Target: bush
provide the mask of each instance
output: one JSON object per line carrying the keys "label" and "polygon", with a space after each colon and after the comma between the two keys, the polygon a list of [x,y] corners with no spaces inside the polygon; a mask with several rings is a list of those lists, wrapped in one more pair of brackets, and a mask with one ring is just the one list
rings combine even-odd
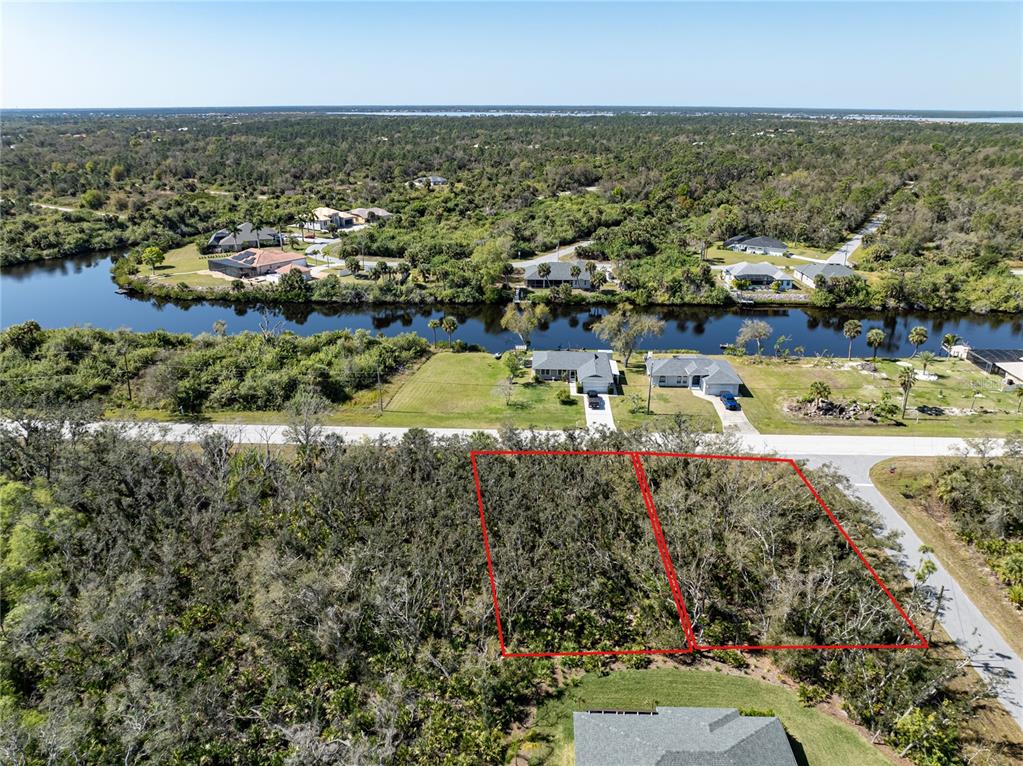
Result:
{"label": "bush", "polygon": [[773,717],[777,714],[771,709],[745,708],[739,708],[740,715],[750,717]]}
{"label": "bush", "polygon": [[800,683],[798,688],[797,695],[801,704],[806,707],[812,707],[825,701],[830,696],[827,690],[816,685]]}
{"label": "bush", "polygon": [[1008,590],[1008,600],[1014,605],[1018,607],[1023,607],[1023,584],[1012,585]]}
{"label": "bush", "polygon": [[575,397],[566,389],[562,387],[557,394],[557,398],[560,403],[564,405],[570,405],[575,403]]}

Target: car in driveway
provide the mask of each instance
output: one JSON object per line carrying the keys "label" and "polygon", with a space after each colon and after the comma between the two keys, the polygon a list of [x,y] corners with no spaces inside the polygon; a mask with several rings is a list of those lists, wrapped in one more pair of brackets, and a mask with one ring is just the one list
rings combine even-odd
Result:
{"label": "car in driveway", "polygon": [[588,405],[590,409],[602,409],[602,401],[598,394],[591,392],[587,396]]}
{"label": "car in driveway", "polygon": [[726,410],[733,411],[737,411],[741,410],[740,404],[730,392],[723,392],[719,397]]}

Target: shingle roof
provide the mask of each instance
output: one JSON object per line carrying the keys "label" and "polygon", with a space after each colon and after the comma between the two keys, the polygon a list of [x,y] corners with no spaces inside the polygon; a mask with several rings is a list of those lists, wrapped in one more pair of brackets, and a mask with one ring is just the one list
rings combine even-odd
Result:
{"label": "shingle roof", "polygon": [[778,248],[787,249],[786,243],[774,238],[762,236],[759,236],[744,240],[740,243],[744,246]]}
{"label": "shingle roof", "polygon": [[606,352],[564,351],[534,351],[532,369],[574,370],[578,379],[595,378],[605,380],[609,383],[613,382],[613,372],[611,366],[611,354]]}
{"label": "shingle roof", "polygon": [[[586,270],[580,262],[576,261],[553,261],[546,264],[551,267],[551,271],[546,279],[551,280],[565,281],[577,279],[570,274],[573,267],[580,267],[580,279],[586,274]],[[527,267],[524,273],[525,280],[540,280],[544,278],[539,275],[538,271],[540,264],[537,264]]]}
{"label": "shingle roof", "polygon": [[766,262],[756,263],[750,263],[744,261],[727,267],[723,269],[734,277],[739,278],[750,276],[763,276],[775,279],[790,279],[785,271],[772,264]]}
{"label": "shingle roof", "polygon": [[648,374],[652,376],[682,376],[691,377],[698,374],[710,383],[734,383],[741,384],[742,380],[727,361],[712,359],[708,357],[696,355],[677,355],[669,358],[648,358],[647,363]]}
{"label": "shingle roof", "polygon": [[690,708],[658,707],[655,713],[629,713],[610,711],[573,713],[576,766],[797,766],[783,726],[777,717],[741,716],[735,708]]}
{"label": "shingle roof", "polygon": [[238,266],[245,266],[252,267],[271,266],[276,264],[295,263],[301,262],[300,266],[305,264],[305,255],[279,250],[250,248],[240,252],[215,259],[210,259],[207,263],[212,264],[216,263],[224,265],[232,264]]}
{"label": "shingle roof", "polygon": [[[255,229],[251,223],[245,222],[238,227],[239,233],[237,236],[229,232],[227,236],[220,240],[219,244],[222,246],[232,246],[236,244],[243,244],[247,242],[256,242],[256,236]],[[270,240],[275,239],[278,235],[277,230],[267,227],[259,229],[259,240]]]}
{"label": "shingle roof", "polygon": [[795,272],[805,276],[812,281],[819,275],[823,276],[826,280],[841,277],[855,276],[855,272],[847,266],[835,263],[826,263],[822,264],[814,263],[807,263],[796,268]]}

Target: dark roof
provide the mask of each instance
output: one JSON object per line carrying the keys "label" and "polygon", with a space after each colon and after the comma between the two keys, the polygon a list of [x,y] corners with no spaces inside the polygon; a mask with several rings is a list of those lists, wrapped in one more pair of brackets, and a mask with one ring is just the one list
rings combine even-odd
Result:
{"label": "dark roof", "polygon": [[[232,246],[236,244],[243,244],[247,242],[256,242],[256,231],[251,223],[245,222],[238,227],[239,232],[237,236],[229,232],[227,236],[223,237],[218,244],[222,246]],[[264,227],[259,230],[259,237],[260,241],[274,239],[278,237],[278,232],[272,228]],[[220,235],[218,231],[215,236]]]}
{"label": "dark roof", "polygon": [[690,377],[694,375],[699,375],[712,383],[742,383],[741,379],[727,361],[712,359],[704,356],[694,355],[678,355],[668,358],[659,358],[647,357],[646,366],[649,376],[683,376]]}
{"label": "dark roof", "polygon": [[979,349],[971,348],[969,354],[990,363],[1007,362],[1016,362],[1023,361],[1023,349]]}
{"label": "dark roof", "polygon": [[610,711],[576,712],[573,717],[576,766],[797,766],[783,726],[777,717],[743,716],[734,708],[693,708],[659,707],[652,713]]}
{"label": "dark roof", "polygon": [[789,277],[784,270],[772,264],[766,262],[756,263],[751,263],[743,261],[726,267],[722,270],[735,278],[742,278],[750,276],[763,276],[778,280],[789,279]]}
{"label": "dark roof", "polygon": [[807,264],[796,267],[795,271],[813,280],[819,275],[828,280],[835,278],[844,277],[855,276],[855,272],[847,266],[835,263],[807,263]]}
{"label": "dark roof", "polygon": [[574,370],[579,380],[596,379],[611,384],[614,378],[611,363],[611,354],[606,351],[534,351],[532,365],[533,369]]}
{"label": "dark roof", "polygon": [[759,236],[747,239],[746,239],[741,242],[744,246],[759,247],[780,248],[787,249],[786,243],[770,237]]}
{"label": "dark roof", "polygon": [[747,234],[740,234],[742,235],[737,235],[724,240],[723,246],[727,247],[744,241],[750,239],[750,236]]}
{"label": "dark roof", "polygon": [[[586,270],[580,262],[574,261],[554,261],[546,263],[551,267],[551,271],[546,280],[566,281],[578,279],[572,276],[571,271],[572,267],[577,266],[581,269],[579,279],[581,279],[588,276]],[[525,280],[540,280],[544,278],[539,275],[538,271],[540,264],[536,264],[526,268],[524,275]]]}

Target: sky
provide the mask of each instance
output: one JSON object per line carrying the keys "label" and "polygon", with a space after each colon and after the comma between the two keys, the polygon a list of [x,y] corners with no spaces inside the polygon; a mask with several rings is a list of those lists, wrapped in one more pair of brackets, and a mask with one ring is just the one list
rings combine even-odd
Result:
{"label": "sky", "polygon": [[892,3],[872,2],[630,3],[364,2],[354,3],[7,3],[0,6],[0,107],[41,108],[416,104],[633,105],[989,110],[1023,110],[1023,2]]}

